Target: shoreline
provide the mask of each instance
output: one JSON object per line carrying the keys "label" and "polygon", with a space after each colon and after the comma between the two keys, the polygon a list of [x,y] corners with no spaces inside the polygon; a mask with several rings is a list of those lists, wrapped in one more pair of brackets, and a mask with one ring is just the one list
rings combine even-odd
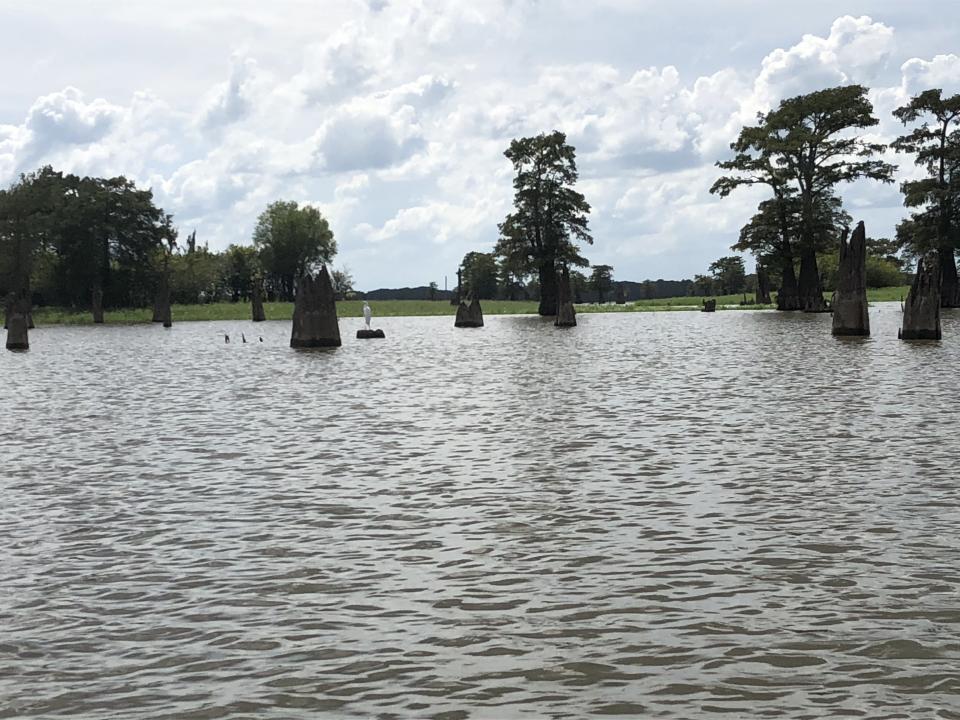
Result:
{"label": "shoreline", "polygon": [[[636,300],[623,305],[587,303],[575,305],[576,311],[584,314],[630,312],[696,312],[700,310],[703,297],[678,297],[652,300]],[[224,321],[252,321],[249,302],[223,302],[197,305],[172,305],[173,322]],[[404,317],[455,316],[457,307],[446,300],[383,300],[369,301],[375,317]],[[38,327],[57,325],[94,325],[90,311],[65,308],[40,307],[33,310],[34,321]],[[484,315],[536,315],[538,302],[532,301],[483,300],[482,304]],[[152,308],[105,310],[105,325],[151,324]],[[743,295],[716,296],[718,312],[750,310],[775,310],[775,305],[739,305]],[[868,290],[868,302],[899,302],[908,290],[907,285]],[[293,302],[264,302],[266,320],[292,320]],[[337,302],[338,318],[362,317],[362,299]]]}

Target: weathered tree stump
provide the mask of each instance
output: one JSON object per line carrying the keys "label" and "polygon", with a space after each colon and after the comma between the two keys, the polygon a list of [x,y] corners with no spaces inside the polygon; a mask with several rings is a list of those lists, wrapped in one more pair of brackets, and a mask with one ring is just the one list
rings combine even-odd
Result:
{"label": "weathered tree stump", "polygon": [[341,343],[334,294],[329,274],[325,266],[321,266],[321,270],[316,276],[306,275],[298,282],[293,318],[293,325],[290,345],[294,348],[340,347]]}
{"label": "weathered tree stump", "polygon": [[569,271],[565,266],[560,274],[557,288],[557,313],[555,321],[555,327],[574,327],[577,325],[575,309],[571,300]]}
{"label": "weathered tree stump", "polygon": [[771,304],[770,283],[768,272],[764,266],[758,263],[756,267],[756,289],[755,298],[756,304]]}
{"label": "weathered tree stump", "polygon": [[103,292],[101,287],[95,287],[92,292],[92,308],[93,322],[96,324],[100,324],[104,323],[103,298]]}
{"label": "weathered tree stump", "polygon": [[864,222],[860,221],[849,240],[847,240],[848,231],[844,232],[840,241],[838,275],[832,304],[833,308],[832,331],[833,336],[866,336],[870,335],[866,282],[866,242]]}
{"label": "weathered tree stump", "polygon": [[484,327],[484,319],[479,299],[475,297],[473,297],[469,306],[469,315],[474,324],[474,327]]}
{"label": "weathered tree stump", "polygon": [[266,319],[263,305],[262,292],[260,282],[255,280],[252,285],[251,299],[252,321],[255,322],[265,321]]}
{"label": "weathered tree stump", "polygon": [[716,305],[717,301],[714,299],[708,300],[703,300],[703,306],[701,310],[703,312],[716,312]]}
{"label": "weathered tree stump", "polygon": [[8,298],[5,309],[7,333],[6,340],[6,349],[11,350],[29,350],[29,341],[28,336],[29,322],[28,317],[30,304],[28,296],[24,293],[19,293]]}
{"label": "weathered tree stump", "polygon": [[941,302],[941,267],[938,257],[927,256],[919,259],[915,276],[904,305],[902,329],[898,331],[898,337],[903,340],[941,340],[940,310]]}
{"label": "weathered tree stump", "polygon": [[462,328],[475,328],[484,326],[484,321],[481,307],[478,298],[472,298],[470,303],[462,302],[459,304],[455,320],[455,327]]}
{"label": "weathered tree stump", "polygon": [[361,329],[357,330],[356,339],[366,339],[385,338],[385,332],[381,329]]}

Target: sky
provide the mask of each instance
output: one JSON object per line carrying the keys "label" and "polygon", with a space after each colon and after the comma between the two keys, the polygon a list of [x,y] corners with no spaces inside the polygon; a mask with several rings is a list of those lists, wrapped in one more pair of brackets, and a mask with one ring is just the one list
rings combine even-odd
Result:
{"label": "sky", "polygon": [[[914,94],[931,87],[960,92],[960,58],[952,29],[960,26],[960,4],[950,0],[889,0],[776,3],[765,0],[280,0],[84,0],[0,0],[0,66],[5,70],[0,102],[0,186],[44,164],[77,174],[127,177],[150,189],[184,235],[196,229],[198,242],[218,251],[232,244],[249,244],[256,218],[270,202],[281,199],[316,205],[327,217],[340,248],[333,267],[349,269],[359,289],[454,283],[456,268],[465,252],[491,250],[512,201],[512,168],[503,154],[511,139],[560,129],[576,149],[580,189],[592,207],[590,222],[595,242],[584,253],[593,264],[610,264],[620,280],[689,278],[726,254],[764,194],[750,189],[721,200],[708,192],[740,128],[787,97],[843,83],[867,84],[880,124],[869,135],[887,142],[903,130],[890,113]],[[905,212],[897,184],[859,182],[840,188],[847,209],[875,237],[890,237]],[[917,176],[910,158],[889,153],[901,180]]]}

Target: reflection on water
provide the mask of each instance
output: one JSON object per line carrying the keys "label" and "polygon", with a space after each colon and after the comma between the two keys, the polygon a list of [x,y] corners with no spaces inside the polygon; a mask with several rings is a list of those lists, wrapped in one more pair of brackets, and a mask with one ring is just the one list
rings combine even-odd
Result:
{"label": "reflection on water", "polygon": [[[168,332],[154,326],[40,329],[32,333],[30,353],[0,355],[3,386],[0,546],[0,717],[169,718],[411,717],[462,718],[550,718],[617,715],[671,718],[960,717],[960,584],[955,404],[960,392],[960,318],[948,315],[942,345],[897,342],[898,304],[883,304],[871,309],[872,339],[833,339],[828,316],[747,312],[581,315],[579,328],[565,332],[533,317],[490,317],[482,330],[454,330],[451,318],[383,318],[387,341],[358,342],[351,337],[361,321],[342,321],[345,346],[335,351],[292,351],[288,323],[181,323]],[[223,331],[264,336],[264,344],[223,344]]]}

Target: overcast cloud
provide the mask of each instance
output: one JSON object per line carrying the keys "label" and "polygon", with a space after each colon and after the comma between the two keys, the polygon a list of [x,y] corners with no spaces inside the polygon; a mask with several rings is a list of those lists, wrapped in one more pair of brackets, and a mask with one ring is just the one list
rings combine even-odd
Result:
{"label": "overcast cloud", "polygon": [[[249,241],[256,216],[271,200],[287,199],[316,204],[329,218],[340,248],[336,266],[349,265],[360,289],[444,282],[468,250],[490,250],[511,201],[511,168],[502,154],[512,138],[559,128],[576,148],[582,190],[593,207],[591,222],[596,244],[585,252],[592,262],[611,264],[620,279],[691,277],[728,250],[759,199],[748,191],[721,202],[707,192],[738,128],[785,97],[847,82],[868,84],[881,124],[874,134],[887,141],[900,129],[889,113],[911,94],[932,86],[960,92],[960,63],[949,28],[960,26],[960,5],[950,1],[803,2],[791,7],[758,0],[723,2],[472,0],[276,0],[166,0],[117,2],[50,0],[30,4],[0,0],[0,62],[6,73],[0,101],[0,184],[43,164],[83,174],[124,174],[152,190],[180,227],[215,249]],[[890,236],[903,211],[897,187],[863,183],[842,189],[848,209],[875,236]],[[903,157],[901,161],[903,178],[915,171]]]}

